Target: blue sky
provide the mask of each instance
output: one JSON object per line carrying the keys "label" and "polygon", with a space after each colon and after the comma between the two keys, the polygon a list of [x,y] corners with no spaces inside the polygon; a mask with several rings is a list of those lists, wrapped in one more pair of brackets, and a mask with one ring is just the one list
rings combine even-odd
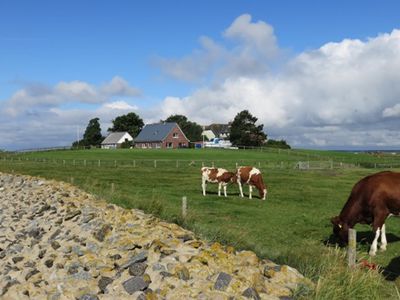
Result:
{"label": "blue sky", "polygon": [[99,116],[104,134],[116,116],[132,111],[137,113],[147,122],[155,122],[174,113],[180,113],[201,124],[229,122],[241,109],[249,109],[259,120],[270,137],[286,139],[292,146],[310,148],[400,148],[399,122],[400,112],[400,73],[396,67],[400,66],[399,1],[250,1],[0,1],[0,149],[17,149],[69,145],[76,137],[77,128],[81,133],[91,118]]}

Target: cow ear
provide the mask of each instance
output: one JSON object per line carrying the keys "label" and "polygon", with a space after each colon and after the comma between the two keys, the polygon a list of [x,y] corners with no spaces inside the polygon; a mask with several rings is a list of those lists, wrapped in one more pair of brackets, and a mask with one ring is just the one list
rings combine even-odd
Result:
{"label": "cow ear", "polygon": [[334,216],[336,217],[331,218],[331,223],[334,225],[340,225],[340,221],[339,216]]}

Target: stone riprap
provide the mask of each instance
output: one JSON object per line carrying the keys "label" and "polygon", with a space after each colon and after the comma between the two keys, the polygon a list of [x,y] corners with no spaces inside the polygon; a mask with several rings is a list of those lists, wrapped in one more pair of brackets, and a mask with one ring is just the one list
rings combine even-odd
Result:
{"label": "stone riprap", "polygon": [[299,272],[288,266],[281,266],[267,260],[260,260],[252,251],[236,251],[231,247],[199,240],[190,232],[174,224],[167,223],[137,210],[128,210],[109,204],[66,183],[52,181],[26,176],[0,174],[0,299],[9,299],[180,299],[289,299],[297,285],[306,281]]}

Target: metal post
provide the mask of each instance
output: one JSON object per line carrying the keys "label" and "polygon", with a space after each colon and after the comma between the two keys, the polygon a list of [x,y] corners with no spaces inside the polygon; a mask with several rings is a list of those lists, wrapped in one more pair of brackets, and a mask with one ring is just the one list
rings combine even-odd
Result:
{"label": "metal post", "polygon": [[356,263],[356,230],[354,229],[349,229],[348,236],[348,245],[347,254],[348,266],[351,267],[355,267]]}
{"label": "metal post", "polygon": [[185,218],[186,218],[187,214],[187,198],[188,197],[184,196],[182,198],[182,217]]}

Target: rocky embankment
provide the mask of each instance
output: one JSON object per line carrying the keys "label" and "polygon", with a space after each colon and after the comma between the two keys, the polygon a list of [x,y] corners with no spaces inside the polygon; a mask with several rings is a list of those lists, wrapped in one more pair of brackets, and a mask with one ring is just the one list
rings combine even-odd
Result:
{"label": "rocky embankment", "polygon": [[290,299],[293,291],[304,279],[294,268],[275,264],[271,261],[258,259],[252,251],[239,251],[216,243],[210,244],[196,238],[193,233],[174,224],[170,224],[137,210],[127,210],[107,203],[68,184],[25,176],[8,175],[0,173],[0,299],[163,299]]}

